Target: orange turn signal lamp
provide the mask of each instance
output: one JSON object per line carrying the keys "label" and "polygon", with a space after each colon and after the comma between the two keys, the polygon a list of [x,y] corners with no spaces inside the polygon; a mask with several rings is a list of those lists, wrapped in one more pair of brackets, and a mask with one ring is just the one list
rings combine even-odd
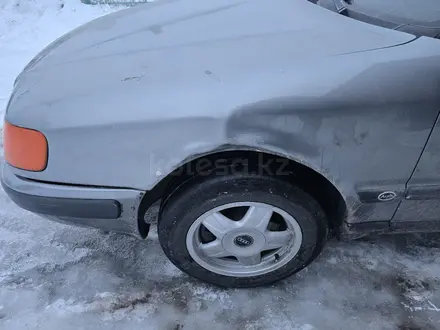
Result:
{"label": "orange turn signal lamp", "polygon": [[46,168],[48,159],[48,146],[46,137],[41,132],[31,129],[15,126],[6,121],[4,122],[3,133],[4,153],[6,162],[12,166],[27,171],[36,171],[34,172],[42,171]]}

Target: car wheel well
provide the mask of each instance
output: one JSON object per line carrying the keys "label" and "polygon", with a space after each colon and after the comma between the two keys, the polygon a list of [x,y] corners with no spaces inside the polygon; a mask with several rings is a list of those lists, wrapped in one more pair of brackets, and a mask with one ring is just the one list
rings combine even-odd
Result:
{"label": "car wheel well", "polygon": [[325,212],[329,221],[330,229],[335,232],[340,226],[346,215],[347,206],[344,199],[339,191],[326,177],[305,165],[285,157],[257,151],[238,150],[236,151],[230,151],[220,152],[202,156],[192,160],[182,165],[171,173],[157,184],[152,190],[146,193],[139,208],[140,229],[143,227],[144,219],[144,215],[150,206],[161,200],[161,205],[168,198],[173,191],[196,175],[202,174],[215,168],[220,164],[227,167],[236,166],[238,170],[260,171],[259,173],[266,175],[285,176],[287,180],[298,186],[317,200]]}

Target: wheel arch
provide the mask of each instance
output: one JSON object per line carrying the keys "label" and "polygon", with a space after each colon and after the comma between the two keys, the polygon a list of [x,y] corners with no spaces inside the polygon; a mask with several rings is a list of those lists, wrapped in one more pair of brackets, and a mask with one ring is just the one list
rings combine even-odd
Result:
{"label": "wheel arch", "polygon": [[[292,157],[280,152],[244,146],[224,146],[224,147],[200,154],[194,154],[183,161],[179,164],[159,181],[154,187],[145,194],[140,204],[139,211],[139,221],[143,223],[144,216],[143,216],[151,206],[161,200],[163,201],[176,189],[192,177],[197,174],[197,165],[202,160],[207,160],[213,164],[218,160],[244,158],[249,160],[251,164],[256,164],[253,162],[262,160],[264,162],[269,159],[285,160],[285,171],[292,173],[287,178],[298,185],[304,190],[317,200],[326,213],[333,231],[337,233],[340,226],[347,215],[348,208],[346,199],[341,191],[333,181],[324,173],[317,169],[303,158],[299,157]],[[142,233],[143,224],[139,225],[142,237],[147,235]],[[204,170],[210,170],[207,166]]]}

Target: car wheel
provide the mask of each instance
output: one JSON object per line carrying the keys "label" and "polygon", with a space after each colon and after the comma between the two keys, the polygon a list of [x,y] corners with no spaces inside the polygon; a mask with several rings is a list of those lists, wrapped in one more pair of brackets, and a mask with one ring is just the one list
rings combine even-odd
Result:
{"label": "car wheel", "polygon": [[320,205],[309,195],[297,187],[278,178],[248,174],[217,175],[212,173],[208,175],[198,175],[172,192],[162,206],[158,227],[159,241],[165,253],[174,265],[187,274],[200,280],[222,287],[253,287],[269,284],[284,278],[306,267],[320,252],[327,238],[328,228],[326,217]]}

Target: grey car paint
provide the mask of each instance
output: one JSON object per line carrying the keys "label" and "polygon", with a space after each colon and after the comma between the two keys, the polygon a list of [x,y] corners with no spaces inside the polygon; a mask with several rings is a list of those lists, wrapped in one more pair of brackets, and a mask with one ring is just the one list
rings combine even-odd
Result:
{"label": "grey car paint", "polygon": [[93,222],[93,226],[104,230],[122,232],[138,236],[140,229],[138,226],[138,208],[141,200],[144,194],[138,190],[122,189],[105,189],[96,187],[64,186],[57,184],[44,183],[26,180],[26,179],[14,175],[12,166],[5,164],[2,175],[3,186],[11,188],[16,192],[36,196],[40,196],[44,197],[49,196],[58,199],[64,199],[79,198],[87,200],[116,200],[122,205],[122,215],[117,219],[104,219],[94,218],[92,222],[88,218],[60,217],[49,216],[45,214],[41,214],[42,216],[55,221],[87,227]]}
{"label": "grey car paint", "polygon": [[[425,149],[411,178],[408,183],[406,195],[394,217],[393,221],[393,225],[407,226],[408,222],[420,221],[439,222],[440,196],[440,123],[438,119]],[[437,86],[440,90],[440,84],[438,81]]]}
{"label": "grey car paint", "polygon": [[[7,166],[14,175],[36,180],[67,184],[125,188],[142,192],[150,190],[176,167],[195,157],[229,149],[257,150],[284,156],[306,165],[324,176],[335,185],[347,203],[349,223],[391,220],[406,193],[406,186],[421,155],[440,110],[440,41],[383,28],[348,18],[303,0],[252,1],[226,0],[180,0],[158,2],[118,12],[89,23],[56,41],[35,58],[18,78],[6,114],[6,120],[14,124],[39,130],[47,137],[50,148],[48,167],[42,172],[26,172]],[[376,196],[385,191],[397,192],[397,198],[389,202],[379,202]]]}

